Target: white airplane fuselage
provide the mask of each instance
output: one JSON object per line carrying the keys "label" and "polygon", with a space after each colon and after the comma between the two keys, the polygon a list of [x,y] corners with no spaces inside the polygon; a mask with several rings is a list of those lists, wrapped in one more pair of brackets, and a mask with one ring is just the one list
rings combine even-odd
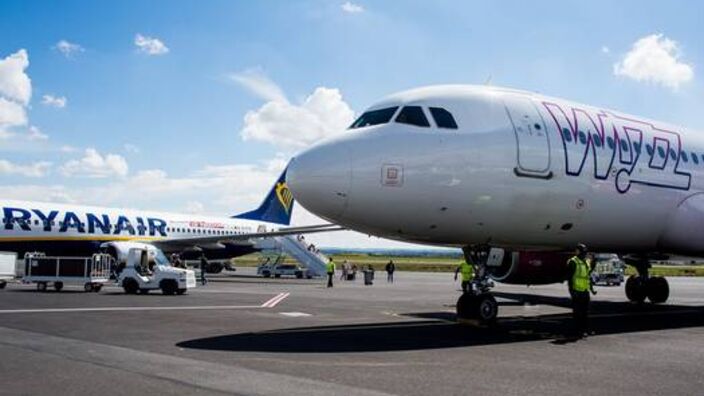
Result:
{"label": "white airplane fuselage", "polygon": [[[462,86],[434,86],[397,93],[371,106],[368,111],[397,108],[388,122],[354,128],[298,154],[289,165],[288,184],[296,200],[312,212],[328,220],[363,233],[410,242],[457,247],[477,244],[525,250],[569,250],[581,241],[595,251],[634,253],[655,252],[702,255],[704,246],[704,135],[691,130],[621,113],[531,93],[488,87]],[[430,126],[411,125],[395,121],[405,106],[420,106]],[[439,128],[429,108],[443,108],[453,116],[458,129]]]}
{"label": "white airplane fuselage", "polygon": [[[265,223],[247,220],[173,213],[142,211],[121,209],[24,201],[4,200],[0,202],[2,213],[2,223],[0,227],[0,250],[20,252],[39,251],[51,254],[89,255],[97,251],[101,243],[108,241],[140,241],[145,242],[183,239],[223,235],[250,234]],[[242,255],[254,251],[246,246],[241,246]]]}

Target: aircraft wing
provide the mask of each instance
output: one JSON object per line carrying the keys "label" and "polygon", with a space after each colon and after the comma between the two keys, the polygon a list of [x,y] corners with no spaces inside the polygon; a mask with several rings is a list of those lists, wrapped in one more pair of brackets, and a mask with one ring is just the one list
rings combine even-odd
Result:
{"label": "aircraft wing", "polygon": [[226,235],[189,237],[174,239],[157,240],[147,242],[163,250],[170,250],[176,248],[200,246],[198,247],[219,246],[227,244],[248,244],[254,239],[281,236],[299,234],[306,234],[323,232],[340,231],[346,229],[342,227],[334,224],[323,224],[319,225],[298,227],[289,227],[267,231],[263,230],[252,233]]}

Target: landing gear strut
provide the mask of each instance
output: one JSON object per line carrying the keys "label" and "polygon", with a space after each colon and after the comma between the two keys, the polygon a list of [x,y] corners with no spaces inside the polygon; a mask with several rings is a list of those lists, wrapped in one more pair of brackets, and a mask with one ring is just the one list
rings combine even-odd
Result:
{"label": "landing gear strut", "polygon": [[625,289],[627,298],[632,302],[643,303],[647,297],[653,303],[664,303],[669,298],[669,285],[665,277],[654,277],[649,275],[649,270],[651,266],[647,258],[640,258],[633,260],[629,260],[626,262],[637,269],[638,275],[630,276],[626,283]]}
{"label": "landing gear strut", "polygon": [[468,263],[472,263],[474,270],[474,277],[471,283],[469,290],[462,295],[458,300],[456,305],[458,321],[468,321],[477,322],[482,325],[493,324],[498,316],[498,305],[490,290],[494,285],[490,279],[486,267],[487,260],[489,256],[489,247],[474,247],[468,246],[462,249]]}

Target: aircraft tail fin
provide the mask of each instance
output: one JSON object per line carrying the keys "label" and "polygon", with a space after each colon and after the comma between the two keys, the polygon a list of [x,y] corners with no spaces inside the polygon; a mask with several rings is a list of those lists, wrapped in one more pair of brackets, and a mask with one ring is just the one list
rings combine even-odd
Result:
{"label": "aircraft tail fin", "polygon": [[267,222],[285,225],[289,225],[294,204],[294,200],[292,195],[286,184],[286,173],[287,169],[285,169],[268,194],[262,203],[257,209],[232,216],[234,218],[239,218]]}

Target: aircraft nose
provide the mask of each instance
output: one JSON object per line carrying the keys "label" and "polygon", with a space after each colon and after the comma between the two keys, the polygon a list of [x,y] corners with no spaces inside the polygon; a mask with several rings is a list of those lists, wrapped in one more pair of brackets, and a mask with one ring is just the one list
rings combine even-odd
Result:
{"label": "aircraft nose", "polygon": [[305,208],[315,214],[328,220],[333,221],[342,215],[347,207],[351,178],[351,145],[339,142],[331,142],[313,147],[301,153],[292,159],[288,167],[287,176],[287,183],[295,199]]}

